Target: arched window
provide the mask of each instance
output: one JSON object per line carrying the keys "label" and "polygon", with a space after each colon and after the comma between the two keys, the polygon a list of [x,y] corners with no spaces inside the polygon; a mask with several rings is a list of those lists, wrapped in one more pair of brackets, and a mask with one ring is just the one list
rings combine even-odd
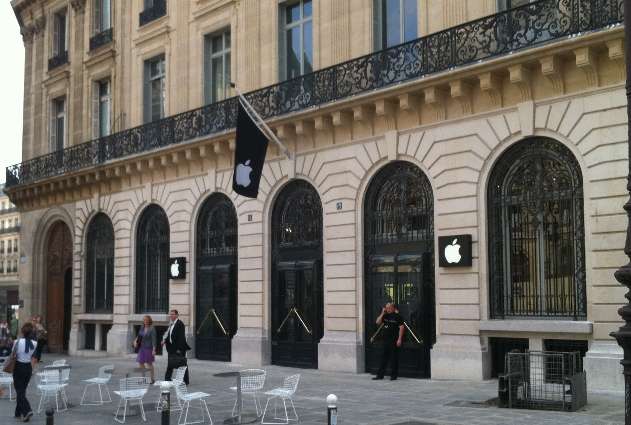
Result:
{"label": "arched window", "polygon": [[89,225],[87,233],[87,245],[86,268],[85,283],[86,302],[85,311],[88,313],[111,313],[113,308],[114,253],[114,231],[111,221],[107,215],[100,213],[93,218]]}
{"label": "arched window", "polygon": [[156,205],[150,205],[143,212],[138,225],[136,241],[136,313],[152,312],[157,313],[166,313],[169,307],[168,266],[170,250],[169,224],[167,216],[163,209]]}
{"label": "arched window", "polygon": [[491,314],[492,318],[519,317],[557,317],[575,319],[586,318],[586,307],[584,245],[583,194],[582,177],[578,163],[570,151],[559,142],[546,138],[531,138],[515,145],[502,155],[493,169],[488,185],[489,243],[489,257]]}

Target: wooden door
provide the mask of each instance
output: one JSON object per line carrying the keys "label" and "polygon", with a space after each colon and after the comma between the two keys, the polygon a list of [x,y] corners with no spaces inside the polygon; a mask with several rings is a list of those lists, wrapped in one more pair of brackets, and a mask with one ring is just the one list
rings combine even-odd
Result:
{"label": "wooden door", "polygon": [[62,222],[58,222],[51,228],[48,240],[46,252],[46,291],[47,299],[45,319],[45,325],[48,331],[48,346],[50,351],[56,353],[63,352],[67,345],[69,335],[68,330],[70,326],[70,317],[66,310],[70,312],[71,306],[70,297],[71,285],[68,281],[72,268],[72,245],[70,232],[67,226]]}

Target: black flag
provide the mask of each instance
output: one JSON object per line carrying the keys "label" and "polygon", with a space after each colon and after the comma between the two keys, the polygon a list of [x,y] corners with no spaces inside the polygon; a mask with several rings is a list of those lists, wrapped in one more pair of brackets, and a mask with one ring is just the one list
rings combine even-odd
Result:
{"label": "black flag", "polygon": [[257,198],[259,186],[267,148],[269,140],[252,119],[245,109],[239,99],[238,108],[236,134],[236,141],[233,176],[233,190],[240,195],[251,198]]}

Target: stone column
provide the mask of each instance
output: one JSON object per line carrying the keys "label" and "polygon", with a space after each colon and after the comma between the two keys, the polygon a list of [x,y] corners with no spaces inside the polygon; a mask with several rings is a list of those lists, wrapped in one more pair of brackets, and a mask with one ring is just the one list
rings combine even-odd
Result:
{"label": "stone column", "polygon": [[23,110],[23,122],[22,159],[25,160],[32,158],[33,140],[32,136],[33,122],[32,100],[31,96],[33,76],[33,52],[35,32],[33,25],[22,28],[22,33],[25,50],[24,87]]}
{"label": "stone column", "polygon": [[46,127],[49,123],[43,118],[45,100],[43,98],[42,83],[47,72],[46,61],[46,53],[44,44],[46,25],[46,20],[43,15],[35,20],[34,27],[34,61],[33,86],[31,102],[33,106],[31,118],[31,122],[33,126],[30,153],[32,157],[38,156],[48,152],[49,150]]}

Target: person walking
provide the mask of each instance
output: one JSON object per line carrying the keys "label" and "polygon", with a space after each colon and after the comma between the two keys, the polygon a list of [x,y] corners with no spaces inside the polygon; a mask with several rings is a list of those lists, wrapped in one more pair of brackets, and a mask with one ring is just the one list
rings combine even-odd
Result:
{"label": "person walking", "polygon": [[136,361],[138,362],[140,368],[144,368],[149,369],[150,373],[151,384],[155,383],[154,369],[153,362],[154,364],[157,345],[157,333],[153,325],[152,317],[146,314],[143,319],[143,325],[140,329],[137,337],[133,344],[138,353]]}
{"label": "person walking", "polygon": [[36,351],[34,355],[38,362],[41,362],[41,355],[45,346],[47,343],[47,332],[42,323],[41,316],[39,315],[35,315],[32,320],[34,327],[35,337],[37,342],[37,346]]}
{"label": "person walking", "polygon": [[[168,354],[168,360],[167,369],[165,375],[165,380],[171,380],[173,369],[183,366],[187,366],[186,351],[191,349],[186,340],[185,329],[184,323],[178,319],[179,315],[177,310],[174,309],[170,311],[170,324],[163,336],[162,345],[165,346]],[[184,382],[187,386],[189,383],[189,372],[187,368],[184,378]]]}
{"label": "person walking", "polygon": [[378,317],[376,321],[377,325],[383,325],[383,349],[380,367],[376,375],[373,380],[383,380],[388,361],[391,363],[391,380],[396,380],[398,376],[398,364],[399,350],[402,345],[403,338],[405,330],[404,321],[393,303],[387,303]]}
{"label": "person walking", "polygon": [[17,401],[15,409],[15,418],[21,418],[23,422],[29,422],[33,414],[30,404],[26,396],[26,391],[32,375],[32,366],[38,361],[34,355],[38,343],[34,339],[35,335],[32,323],[28,322],[21,327],[21,337],[14,342],[12,353],[14,353],[16,361],[13,373],[14,386],[17,396]]}

